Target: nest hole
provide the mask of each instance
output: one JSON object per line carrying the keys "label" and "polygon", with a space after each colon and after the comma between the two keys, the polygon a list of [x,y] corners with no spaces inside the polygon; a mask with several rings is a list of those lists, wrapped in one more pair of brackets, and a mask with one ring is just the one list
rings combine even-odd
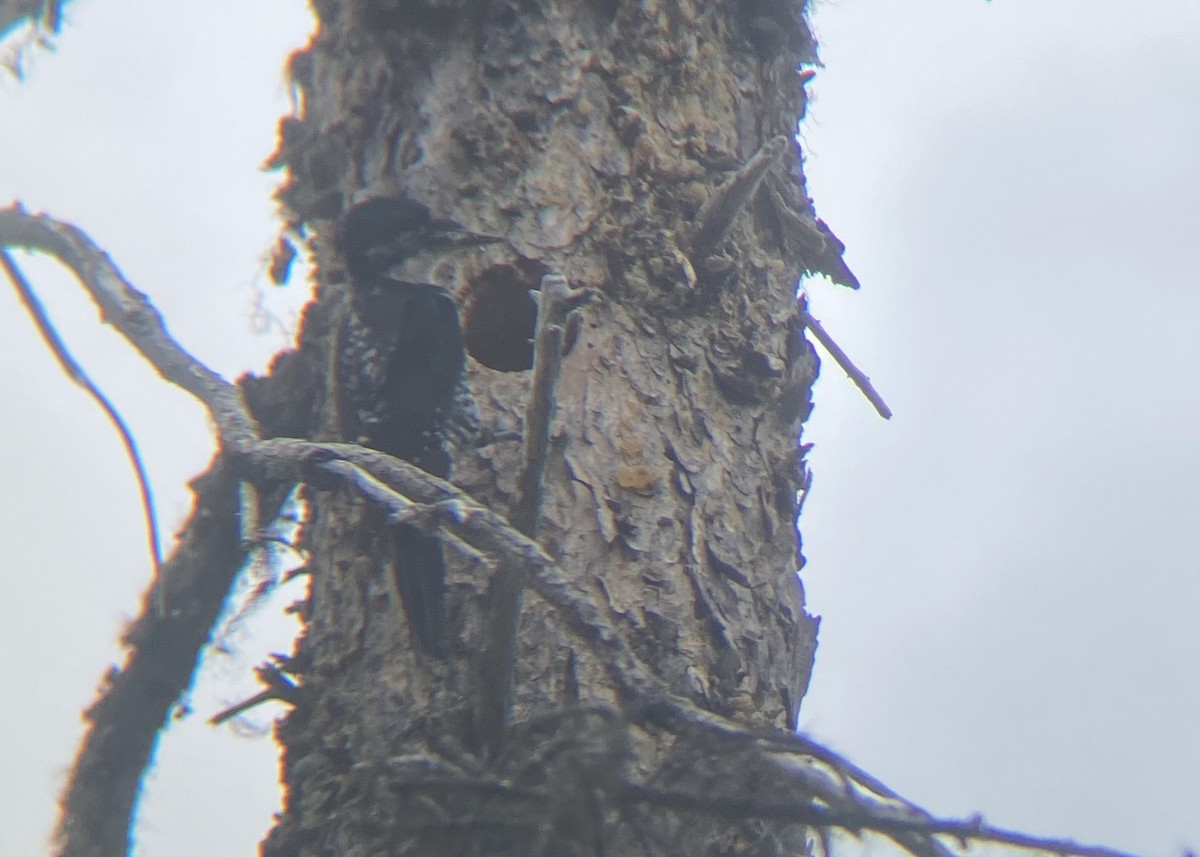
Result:
{"label": "nest hole", "polygon": [[537,303],[532,291],[539,283],[545,267],[537,263],[495,266],[483,273],[473,286],[465,313],[464,332],[468,353],[481,364],[497,371],[512,372],[529,370],[533,364],[533,342],[537,318]]}

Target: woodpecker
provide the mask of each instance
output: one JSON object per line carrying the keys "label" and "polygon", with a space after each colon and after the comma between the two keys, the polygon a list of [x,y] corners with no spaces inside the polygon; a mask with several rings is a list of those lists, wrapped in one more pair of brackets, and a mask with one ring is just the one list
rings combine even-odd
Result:
{"label": "woodpecker", "polygon": [[[378,198],[356,204],[342,217],[335,246],[343,258],[352,283],[352,301],[341,336],[336,372],[338,408],[343,437],[409,462],[442,479],[449,476],[452,446],[475,433],[473,401],[465,377],[466,354],[457,305],[442,287],[397,279],[392,269],[418,253],[489,244],[505,239],[469,232],[454,221],[434,219],[427,207],[408,198]],[[389,528],[396,580],[413,639],[426,653],[444,655],[444,564],[440,540],[408,525]]]}
{"label": "woodpecker", "polygon": [[338,231],[337,246],[356,285],[376,281],[393,267],[423,251],[433,251],[481,245],[505,241],[502,237],[471,232],[452,220],[434,219],[426,206],[406,197],[375,197],[354,205],[344,216]]}

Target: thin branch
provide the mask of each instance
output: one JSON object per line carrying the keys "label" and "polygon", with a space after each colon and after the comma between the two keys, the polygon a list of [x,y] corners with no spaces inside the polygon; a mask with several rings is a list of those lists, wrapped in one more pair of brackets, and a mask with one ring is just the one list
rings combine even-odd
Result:
{"label": "thin branch", "polygon": [[[160,546],[159,530],[150,482],[134,437],[121,415],[106,396],[94,383],[70,353],[45,311],[30,284],[5,248],[0,247],[0,261],[21,300],[32,317],[37,330],[58,361],[63,371],[69,379],[84,389],[102,410],[118,433],[137,480],[143,512],[147,526],[148,547],[153,566],[154,578],[161,581],[163,563]],[[164,587],[159,585],[156,605],[160,616],[165,615]]]}
{"label": "thin branch", "polygon": [[[248,477],[305,480],[328,489],[330,475],[354,487],[371,485],[370,498],[391,515],[408,516],[413,502],[434,506],[436,526],[447,528],[472,547],[518,568],[525,582],[563,615],[566,621],[604,663],[623,698],[630,702],[658,697],[660,685],[638,659],[607,614],[595,602],[585,581],[560,569],[536,542],[514,529],[508,521],[446,481],[391,456],[355,444],[314,442],[274,437],[255,444],[244,458]],[[367,481],[359,470],[367,471]]]}
{"label": "thin branch", "polygon": [[47,253],[69,267],[99,306],[103,321],[111,325],[145,357],[164,379],[190,393],[204,403],[221,429],[221,440],[226,450],[235,454],[244,446],[258,439],[258,427],[248,411],[239,388],[225,380],[186,351],[167,333],[160,314],[144,295],[130,284],[102,250],[78,228],[43,215],[31,215],[16,205],[0,210],[0,247],[18,246]]}
{"label": "thin branch", "polygon": [[868,376],[859,370],[818,321],[805,309],[801,307],[800,316],[805,325],[845,372],[884,419],[890,419],[893,413],[881,396],[874,388]]}
{"label": "thin branch", "polygon": [[301,704],[301,688],[294,682],[286,677],[278,667],[268,662],[256,668],[255,672],[261,683],[265,686],[264,690],[253,696],[222,711],[208,720],[211,725],[219,725],[258,705],[268,701],[278,701],[297,706]]}
{"label": "thin branch", "polygon": [[[919,857],[949,857],[946,848],[926,835],[934,832],[920,827],[933,819],[914,805],[895,799],[899,806],[866,799],[854,789],[833,785],[834,780],[869,784],[875,793],[890,791],[832,752],[799,735],[756,732],[704,710],[670,692],[646,670],[606,614],[593,601],[583,583],[560,569],[536,543],[516,531],[509,523],[456,488],[404,461],[352,444],[326,444],[286,439],[264,440],[248,462],[278,477],[277,469],[299,466],[303,463],[325,475],[321,480],[327,488],[329,475],[363,491],[392,516],[447,528],[468,544],[523,572],[524,582],[552,605],[605,666],[628,709],[649,722],[666,722],[719,739],[716,749],[724,753],[748,746],[800,755],[828,764],[834,779],[815,766],[774,764],[773,768],[807,795],[851,817],[875,819],[883,826],[890,818],[895,841]],[[417,495],[424,509],[414,510],[414,500],[404,494]],[[763,754],[758,760],[770,765],[771,759]]]}

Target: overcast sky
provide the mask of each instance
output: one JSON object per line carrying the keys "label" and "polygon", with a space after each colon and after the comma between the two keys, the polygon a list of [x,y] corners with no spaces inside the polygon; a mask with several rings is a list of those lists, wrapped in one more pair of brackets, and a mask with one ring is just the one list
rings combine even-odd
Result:
{"label": "overcast sky", "polygon": [[[820,650],[801,725],[930,809],[1161,856],[1200,846],[1200,396],[1200,0],[994,0],[841,0],[816,7],[824,60],[803,134],[817,209],[846,243],[862,292],[811,282],[812,310],[884,393],[897,416],[885,424],[828,360],[807,434],[816,480],[803,517],[810,609],[822,616]],[[275,235],[269,194],[277,178],[258,171],[287,102],[280,66],[311,24],[299,2],[214,0],[192,5],[77,0],[55,54],[35,53],[26,82],[0,81],[0,204],[15,198],[84,227],[163,311],[179,340],[227,376],[261,366],[286,335],[266,318],[289,320],[304,295],[267,286],[263,256]],[[82,730],[80,717],[149,576],[136,489],[117,439],[94,406],[62,377],[9,290],[0,287],[0,443],[11,452],[0,485],[0,645],[5,702],[0,707],[1,856],[44,853],[60,789]],[[244,633],[231,657],[212,658],[195,716],[170,730],[143,804],[140,857],[252,854],[276,804],[273,742],[205,726],[202,719],[240,696],[258,652]],[[77,355],[125,413],[142,443],[168,535],[190,508],[184,482],[204,466],[212,450],[202,410],[164,385],[106,329],[75,286],[43,264],[27,265]]]}

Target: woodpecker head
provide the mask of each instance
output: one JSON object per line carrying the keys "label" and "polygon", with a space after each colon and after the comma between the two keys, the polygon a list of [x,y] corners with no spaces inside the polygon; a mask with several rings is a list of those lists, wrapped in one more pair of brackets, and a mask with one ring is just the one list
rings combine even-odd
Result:
{"label": "woodpecker head", "polygon": [[345,260],[349,272],[357,284],[362,285],[370,284],[394,266],[423,251],[432,251],[502,242],[503,237],[469,232],[455,221],[434,219],[425,205],[405,197],[376,197],[354,205],[344,215],[337,231],[336,245]]}

